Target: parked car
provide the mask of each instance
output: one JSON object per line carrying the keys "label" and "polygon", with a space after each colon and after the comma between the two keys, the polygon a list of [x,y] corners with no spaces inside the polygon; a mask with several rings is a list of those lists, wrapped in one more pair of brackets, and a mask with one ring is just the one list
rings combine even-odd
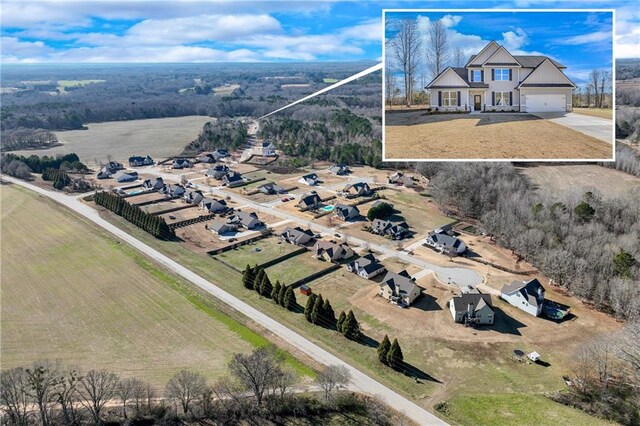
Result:
{"label": "parked car", "polygon": [[234,242],[238,240],[235,238],[231,238],[227,241],[232,242]]}
{"label": "parked car", "polygon": [[169,219],[175,220],[176,218],[176,216],[174,215],[169,215]]}

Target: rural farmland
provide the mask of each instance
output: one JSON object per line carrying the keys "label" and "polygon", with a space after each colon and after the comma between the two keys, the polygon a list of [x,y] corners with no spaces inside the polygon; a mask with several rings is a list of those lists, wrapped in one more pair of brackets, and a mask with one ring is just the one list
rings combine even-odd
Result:
{"label": "rural farmland", "polygon": [[177,117],[97,123],[87,124],[88,130],[76,130],[60,132],[55,132],[58,139],[62,145],[40,150],[16,151],[15,154],[26,155],[54,155],[74,152],[89,166],[96,166],[101,162],[105,162],[112,158],[125,159],[133,155],[149,155],[155,159],[159,159],[178,155],[187,144],[196,138],[206,122],[211,121],[212,117],[200,116],[188,116],[186,117]]}

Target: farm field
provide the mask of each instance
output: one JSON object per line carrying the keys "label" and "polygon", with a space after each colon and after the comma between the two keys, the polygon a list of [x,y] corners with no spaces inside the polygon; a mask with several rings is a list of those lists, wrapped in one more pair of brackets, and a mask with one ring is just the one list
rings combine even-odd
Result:
{"label": "farm field", "polygon": [[172,374],[184,368],[190,368],[201,372],[212,380],[226,372],[226,364],[233,352],[249,352],[254,344],[264,339],[220,312],[195,306],[182,294],[185,283],[157,269],[150,261],[115,241],[59,206],[25,190],[2,185],[2,354],[3,368],[21,366],[40,359],[60,360],[65,364],[78,366],[83,369],[105,368],[126,376],[132,376],[147,380],[160,388]]}
{"label": "farm field", "polygon": [[[445,305],[455,290],[438,282],[430,275],[417,280],[427,293],[410,309],[397,308],[376,296],[378,284],[355,277],[343,268],[309,283],[312,288],[330,299],[335,310],[351,306],[365,331],[366,339],[360,343],[346,340],[331,330],[309,324],[300,313],[289,312],[241,285],[241,274],[205,255],[195,254],[183,246],[155,240],[107,212],[105,216],[134,235],[202,275],[296,331],[327,348],[383,382],[393,387],[431,411],[435,404],[446,401],[482,383],[482,394],[489,399],[494,395],[525,393],[539,395],[563,389],[565,385],[560,376],[566,373],[574,350],[582,343],[594,337],[596,330],[611,332],[621,327],[613,319],[561,294],[551,286],[547,287],[549,297],[562,303],[569,302],[577,319],[558,324],[532,317],[494,298],[499,315],[513,319],[503,321],[495,330],[471,329],[454,323]],[[399,339],[409,367],[407,376],[380,366],[376,356],[375,347],[385,334]],[[550,367],[514,362],[512,352],[517,348],[527,351],[538,350]],[[289,267],[289,260],[267,270],[273,283],[277,279],[277,267]],[[503,281],[512,278],[504,276],[492,281],[491,285],[499,288]],[[302,306],[307,299],[296,291],[297,303]],[[310,262],[326,265],[305,254]],[[487,416],[491,409],[490,401],[485,408]],[[297,255],[298,268],[303,257]]]}
{"label": "farm field", "polygon": [[580,196],[587,191],[594,191],[604,197],[626,196],[635,189],[640,188],[640,178],[631,175],[617,170],[592,164],[563,164],[561,165],[538,165],[531,167],[524,167],[519,169],[539,190],[548,192],[552,195],[560,195],[573,192],[576,196]]}
{"label": "farm field", "polygon": [[172,156],[178,155],[186,145],[197,137],[204,124],[214,119],[204,116],[187,116],[166,118],[123,121],[87,124],[88,130],[78,130],[55,132],[62,145],[46,149],[36,150],[18,151],[14,153],[28,156],[33,154],[38,155],[54,155],[75,152],[89,167],[95,167],[101,162],[105,162],[112,158],[117,161],[124,162],[132,155],[149,155],[157,160]]}
{"label": "farm field", "polygon": [[[611,158],[611,145],[605,142],[555,123],[524,114],[486,114],[477,116],[466,114],[450,114],[426,115],[421,112],[391,113],[387,112],[385,130],[385,158],[390,160],[401,159],[584,159],[598,159]],[[556,142],[562,140],[562,145]]]}
{"label": "farm field", "polygon": [[215,95],[226,96],[231,95],[236,89],[240,88],[240,84],[227,84],[225,85],[219,86],[212,89]]}

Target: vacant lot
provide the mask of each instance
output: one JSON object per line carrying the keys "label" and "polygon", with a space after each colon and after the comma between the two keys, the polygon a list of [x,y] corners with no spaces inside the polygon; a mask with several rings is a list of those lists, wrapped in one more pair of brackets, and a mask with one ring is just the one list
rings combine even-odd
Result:
{"label": "vacant lot", "polygon": [[422,112],[386,113],[385,140],[385,158],[390,159],[567,159],[599,159],[611,157],[611,146],[604,142],[565,127],[528,114],[515,114],[503,113],[471,115],[467,114],[452,114],[426,115]]}
{"label": "vacant lot", "polygon": [[219,318],[213,318],[182,295],[183,283],[155,268],[150,262],[58,206],[24,190],[2,185],[2,368],[23,365],[41,359],[58,359],[66,364],[77,365],[83,369],[106,368],[127,376],[139,377],[161,387],[172,374],[185,367],[205,373],[211,380],[222,374],[232,353],[249,351],[253,345],[242,337],[251,335],[250,331],[219,312],[212,311]]}
{"label": "vacant lot", "polygon": [[186,145],[197,137],[204,124],[214,119],[204,116],[189,116],[183,117],[137,120],[87,124],[88,130],[79,130],[56,132],[56,136],[63,145],[41,150],[19,151],[15,154],[32,155],[52,155],[76,152],[82,161],[93,167],[101,162],[105,162],[111,159],[125,163],[131,155],[149,155],[158,160],[168,157],[178,155]]}
{"label": "vacant lot", "polygon": [[222,253],[216,256],[216,257],[237,268],[243,271],[247,264],[254,265],[263,263],[292,252],[298,249],[298,247],[287,243],[278,243],[277,237],[270,237],[240,247],[233,250]]}
{"label": "vacant lot", "polygon": [[331,266],[330,262],[326,262],[313,258],[311,252],[305,252],[265,269],[272,283],[278,280],[283,284],[287,285],[312,274],[313,273],[322,270]]}
{"label": "vacant lot", "polygon": [[640,178],[625,173],[617,170],[592,164],[581,164],[545,165],[541,164],[533,167],[520,168],[521,172],[541,191],[545,191],[558,196],[570,193],[580,195],[587,191],[598,192],[602,197],[627,196],[635,188],[640,188]]}

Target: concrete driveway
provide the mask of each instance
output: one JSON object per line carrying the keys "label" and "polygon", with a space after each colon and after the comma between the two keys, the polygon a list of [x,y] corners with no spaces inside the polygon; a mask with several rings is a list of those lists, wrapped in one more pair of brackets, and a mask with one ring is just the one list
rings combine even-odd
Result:
{"label": "concrete driveway", "polygon": [[556,123],[611,144],[613,143],[613,120],[589,116],[570,112],[570,113],[539,112],[541,113],[531,113],[531,114],[550,121]]}

